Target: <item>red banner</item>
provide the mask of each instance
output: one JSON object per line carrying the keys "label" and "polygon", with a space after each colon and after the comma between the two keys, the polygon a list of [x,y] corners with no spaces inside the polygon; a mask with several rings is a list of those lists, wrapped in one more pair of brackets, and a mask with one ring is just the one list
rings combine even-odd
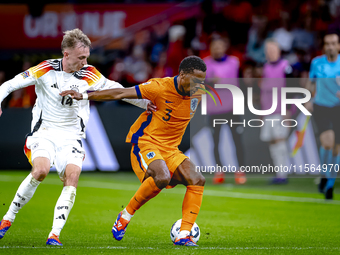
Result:
{"label": "red banner", "polygon": [[104,37],[117,38],[122,36],[125,29],[144,20],[154,17],[158,14],[169,12],[175,7],[175,4],[81,4],[77,5],[67,4],[50,4],[45,6],[42,16],[38,18],[33,18],[29,13],[27,5],[0,5],[0,30],[1,32],[0,49],[16,49],[37,48],[41,49],[56,48],[60,48],[63,32],[64,31],[79,27],[84,33],[88,35],[92,42]]}

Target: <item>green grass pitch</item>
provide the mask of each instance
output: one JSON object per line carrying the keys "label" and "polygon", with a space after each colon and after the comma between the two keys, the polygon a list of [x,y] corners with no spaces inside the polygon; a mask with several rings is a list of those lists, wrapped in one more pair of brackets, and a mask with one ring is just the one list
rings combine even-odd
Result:
{"label": "green grass pitch", "polygon": [[[82,173],[79,183],[75,204],[60,237],[63,247],[46,247],[45,243],[52,224],[54,207],[63,186],[56,173],[50,173],[31,200],[18,214],[15,222],[0,243],[0,254],[114,254],[118,253],[131,254],[274,254],[340,254],[340,193],[335,193],[335,201],[325,202],[322,195],[317,193],[317,188],[313,178],[291,178],[289,184],[280,186],[268,185],[266,178],[248,178],[247,185],[237,186],[230,184],[215,186],[211,184],[211,179],[208,177],[202,205],[197,221],[201,231],[201,236],[198,248],[173,246],[169,236],[170,228],[175,221],[181,218],[181,209],[185,188],[180,186],[170,190],[165,190],[141,208],[135,215],[128,227],[125,237],[119,242],[112,238],[111,229],[117,215],[127,203],[139,186],[139,181],[133,173]],[[26,177],[29,171],[0,171],[0,218],[5,214],[21,181]],[[228,183],[233,183],[233,179],[228,179]],[[336,185],[340,186],[338,179]]]}

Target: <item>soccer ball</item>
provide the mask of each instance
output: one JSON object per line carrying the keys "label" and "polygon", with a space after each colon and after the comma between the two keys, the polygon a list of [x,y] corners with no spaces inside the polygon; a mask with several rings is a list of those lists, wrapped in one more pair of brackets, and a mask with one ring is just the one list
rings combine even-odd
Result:
{"label": "soccer ball", "polygon": [[[182,219],[179,219],[173,224],[171,228],[170,235],[172,242],[174,243],[180,231],[180,230]],[[200,231],[199,227],[195,222],[192,227],[190,234],[194,242],[196,243],[199,241],[200,235]]]}

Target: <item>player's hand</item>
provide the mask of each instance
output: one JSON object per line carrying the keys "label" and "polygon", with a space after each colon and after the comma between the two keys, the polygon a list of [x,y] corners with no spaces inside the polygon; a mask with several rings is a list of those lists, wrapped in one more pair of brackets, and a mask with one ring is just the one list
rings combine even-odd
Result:
{"label": "player's hand", "polygon": [[76,91],[72,90],[65,90],[67,91],[63,91],[59,94],[62,96],[65,96],[70,95],[72,99],[80,100],[84,99],[83,98],[82,94]]}
{"label": "player's hand", "polygon": [[149,104],[148,102],[146,113],[147,111],[147,115],[149,115],[153,112],[156,112],[157,110],[157,106],[155,105],[151,102]]}

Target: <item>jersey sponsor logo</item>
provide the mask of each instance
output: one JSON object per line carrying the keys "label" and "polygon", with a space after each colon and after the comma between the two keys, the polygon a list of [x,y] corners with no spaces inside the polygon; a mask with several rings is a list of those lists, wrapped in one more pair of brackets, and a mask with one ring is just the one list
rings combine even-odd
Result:
{"label": "jersey sponsor logo", "polygon": [[52,85],[51,84],[51,88],[54,88],[59,89],[58,84],[56,83]]}
{"label": "jersey sponsor logo", "polygon": [[173,103],[173,102],[166,100],[165,103]]}
{"label": "jersey sponsor logo", "polygon": [[197,109],[198,103],[198,99],[197,98],[193,98],[192,100],[191,98],[191,110],[194,111]]}
{"label": "jersey sponsor logo", "polygon": [[22,72],[21,74],[24,79],[28,78],[30,76],[29,71],[24,71],[26,72]]}
{"label": "jersey sponsor logo", "polygon": [[146,155],[148,159],[154,158],[155,157],[155,153],[153,152],[148,152],[150,153],[146,153],[148,154]]}
{"label": "jersey sponsor logo", "polygon": [[147,85],[151,83],[152,82],[146,82],[144,83],[140,84],[142,85]]}

